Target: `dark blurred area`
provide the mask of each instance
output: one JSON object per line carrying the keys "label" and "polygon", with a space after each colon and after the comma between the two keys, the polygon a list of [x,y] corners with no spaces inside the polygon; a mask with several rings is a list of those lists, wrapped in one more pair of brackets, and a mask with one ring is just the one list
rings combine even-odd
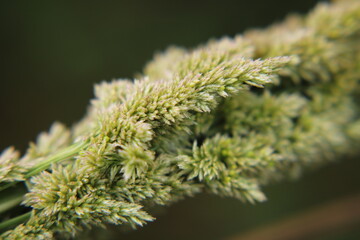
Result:
{"label": "dark blurred area", "polygon": [[[306,13],[319,2],[314,0],[292,1],[287,0],[217,1],[113,1],[95,2],[86,1],[0,1],[0,51],[1,57],[0,86],[0,150],[12,145],[24,152],[29,142],[34,140],[39,132],[47,130],[54,121],[60,121],[70,126],[84,115],[89,101],[93,96],[93,85],[103,80],[111,80],[115,78],[132,78],[134,74],[139,73],[155,52],[160,51],[171,45],[193,47],[210,39],[225,36],[233,36],[249,28],[265,27],[272,23],[280,21],[289,13]],[[255,206],[232,199],[227,199],[203,194],[193,198],[184,200],[167,208],[158,216],[156,221],[136,231],[117,233],[113,228],[109,229],[110,239],[144,239],[221,239],[278,220],[291,214],[299,213],[304,209],[344,196],[359,193],[360,187],[359,161],[355,159],[341,159],[338,163],[331,164],[321,170],[309,173],[299,181],[276,184],[265,188],[269,201]],[[332,234],[320,239],[360,239],[360,228],[351,228],[343,234]]]}

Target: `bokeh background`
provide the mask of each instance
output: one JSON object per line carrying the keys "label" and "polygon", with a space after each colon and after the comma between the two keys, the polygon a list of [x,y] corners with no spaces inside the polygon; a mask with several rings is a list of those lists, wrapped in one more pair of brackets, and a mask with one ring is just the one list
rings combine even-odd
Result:
{"label": "bokeh background", "polygon": [[[101,81],[117,78],[131,78],[142,71],[143,66],[150,60],[155,52],[161,51],[171,45],[193,47],[210,39],[225,36],[233,36],[249,28],[265,27],[274,22],[280,21],[289,13],[305,13],[316,5],[316,0],[291,1],[287,0],[215,1],[136,1],[0,1],[0,136],[0,151],[8,146],[13,145],[24,152],[29,142],[34,140],[39,132],[47,130],[54,121],[60,121],[70,126],[80,119],[84,114],[89,101],[93,96],[93,85]],[[300,181],[275,184],[265,188],[269,201],[256,205],[244,204],[234,199],[221,198],[204,194],[180,202],[160,211],[156,221],[136,231],[118,231],[114,228],[109,228],[110,239],[220,239],[249,230],[332,200],[360,192],[360,162],[355,159],[339,159],[340,161],[329,165],[317,171],[306,174]],[[320,239],[360,239],[360,228],[353,227],[344,233],[334,233]],[[89,239],[104,238],[104,234],[94,230],[88,237]]]}

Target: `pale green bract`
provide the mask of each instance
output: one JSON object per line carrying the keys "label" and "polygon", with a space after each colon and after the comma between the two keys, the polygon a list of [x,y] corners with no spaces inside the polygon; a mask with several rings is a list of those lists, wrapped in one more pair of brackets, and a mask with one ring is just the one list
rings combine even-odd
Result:
{"label": "pale green bract", "polygon": [[0,157],[0,182],[3,189],[18,181],[27,181],[28,191],[22,204],[32,208],[30,219],[2,235],[2,239],[50,239],[59,236],[74,236],[85,228],[110,224],[129,224],[135,228],[155,219],[147,211],[154,205],[166,205],[201,191],[232,197],[252,203],[267,200],[261,189],[262,185],[287,177],[298,177],[303,169],[316,167],[345,155],[355,153],[354,146],[360,139],[360,125],[358,104],[360,69],[360,4],[356,1],[340,1],[332,4],[319,4],[307,17],[291,16],[281,23],[264,30],[252,30],[236,37],[213,40],[193,50],[172,47],[146,65],[143,75],[134,81],[121,79],[95,85],[95,96],[84,119],[70,130],[58,123],[53,125],[49,133],[40,135],[36,144],[31,145],[26,155],[21,158],[13,148],[6,149]]}

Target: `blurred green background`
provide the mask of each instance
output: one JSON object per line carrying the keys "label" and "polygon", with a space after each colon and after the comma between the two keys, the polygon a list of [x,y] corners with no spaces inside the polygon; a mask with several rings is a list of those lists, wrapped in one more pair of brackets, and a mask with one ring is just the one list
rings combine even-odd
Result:
{"label": "blurred green background", "polygon": [[[146,62],[150,60],[155,52],[161,51],[170,45],[193,47],[210,39],[225,36],[233,36],[249,28],[265,27],[274,22],[281,21],[289,12],[305,13],[316,5],[317,1],[313,0],[293,1],[286,0],[218,1],[142,1],[86,1],[0,1],[0,54],[1,58],[0,73],[0,150],[12,145],[24,152],[29,142],[33,141],[39,132],[47,130],[53,121],[59,120],[69,126],[79,120],[84,114],[89,101],[93,96],[93,84],[105,80],[111,80],[115,78],[130,78],[141,71]],[[318,171],[309,173],[297,182],[287,182],[270,186],[265,189],[269,199],[268,202],[254,206],[237,201],[203,194],[191,199],[187,199],[167,208],[158,216],[156,221],[139,230],[119,233],[112,228],[107,232],[112,235],[111,239],[144,239],[219,239],[251,229],[334,199],[360,192],[360,163],[355,159],[342,159],[339,163],[332,164]],[[332,235],[323,239],[360,239],[360,229],[352,228],[346,233]]]}

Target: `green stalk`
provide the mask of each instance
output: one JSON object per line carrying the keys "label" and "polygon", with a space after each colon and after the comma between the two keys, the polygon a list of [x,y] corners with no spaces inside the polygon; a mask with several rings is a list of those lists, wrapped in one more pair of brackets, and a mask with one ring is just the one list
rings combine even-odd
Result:
{"label": "green stalk", "polygon": [[0,203],[0,214],[20,204],[23,199],[24,195],[23,193],[18,193],[14,196],[13,196],[3,199]]}
{"label": "green stalk", "polygon": [[[66,148],[61,150],[53,155],[40,162],[35,166],[30,169],[24,177],[27,179],[35,175],[44,170],[48,169],[50,165],[61,161],[69,158],[75,155],[82,149],[86,146],[88,145],[88,141],[83,141],[81,142],[75,143]],[[19,182],[12,182],[6,184],[2,186],[0,186],[0,192],[4,190],[17,184]]]}
{"label": "green stalk", "polygon": [[71,157],[78,153],[81,149],[87,146],[88,142],[86,140],[85,142],[81,142],[75,143],[51,156],[38,164],[29,170],[29,171],[25,176],[26,180],[27,179],[33,176],[42,171],[47,169],[50,165],[61,161]]}
{"label": "green stalk", "polygon": [[23,214],[19,216],[15,217],[0,223],[0,232],[2,232],[8,229],[18,225],[26,221],[30,218],[31,214],[31,212],[29,212],[24,214]]}

